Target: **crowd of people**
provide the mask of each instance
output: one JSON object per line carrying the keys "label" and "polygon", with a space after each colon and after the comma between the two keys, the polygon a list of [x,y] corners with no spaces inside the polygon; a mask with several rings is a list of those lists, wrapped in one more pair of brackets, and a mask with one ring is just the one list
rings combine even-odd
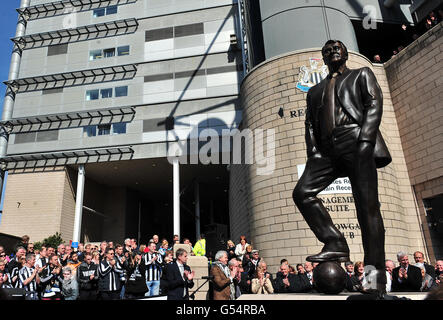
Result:
{"label": "crowd of people", "polygon": [[[286,258],[281,260],[279,270],[274,277],[268,271],[266,262],[260,258],[259,251],[254,249],[247,242],[243,236],[239,244],[234,247],[232,241],[228,245],[227,251],[218,251],[215,257],[218,269],[213,267],[210,274],[214,276],[214,299],[224,298],[235,299],[242,294],[304,293],[313,293],[317,292],[315,284],[314,270],[318,264],[307,261],[292,266]],[[386,292],[428,292],[439,289],[443,290],[443,260],[437,260],[434,266],[430,265],[424,261],[424,254],[417,250],[413,255],[415,263],[410,264],[407,253],[401,252],[397,254],[398,265],[393,261],[389,259],[385,262],[387,279]],[[364,264],[361,260],[356,262],[347,261],[343,266],[347,276],[346,279],[345,292],[363,292],[366,280]],[[225,286],[229,282],[230,290]],[[225,293],[220,295],[219,291]],[[232,281],[228,282],[227,277]],[[221,270],[226,270],[222,274]]]}
{"label": "crowd of people", "polygon": [[[166,239],[159,241],[158,235],[154,235],[147,245],[143,244],[137,245],[136,239],[126,239],[123,244],[103,241],[98,245],[80,243],[76,249],[62,243],[55,248],[49,245],[36,249],[27,236],[23,237],[13,253],[7,254],[0,244],[0,288],[10,288],[21,289],[28,300],[103,300],[138,299],[162,295],[174,300],[186,300],[190,298],[189,291],[194,285],[195,274],[187,264],[188,255],[207,256],[205,235],[201,235],[195,246],[186,237],[181,243],[175,234],[172,244],[184,243],[190,245],[191,251],[180,248],[174,252]],[[259,251],[249,244],[245,236],[241,236],[237,245],[231,240],[227,241],[226,250],[220,250],[208,256],[208,269],[210,284],[207,300],[234,300],[243,294],[308,293],[316,293],[314,270],[317,264],[306,261],[293,266],[286,259],[282,259],[280,267],[275,276],[268,271],[267,263],[260,257]],[[415,263],[410,265],[407,253],[401,252],[397,253],[398,267],[393,260],[386,260],[387,292],[426,292],[442,287],[443,273],[443,260],[437,260],[435,267],[426,263],[422,252],[416,251],[413,255]],[[349,261],[342,265],[347,275],[345,290],[349,292],[361,292],[366,280],[363,261],[354,262]]]}
{"label": "crowd of people", "polygon": [[401,32],[398,38],[396,46],[392,50],[391,56],[383,57],[379,54],[375,54],[373,57],[373,62],[377,63],[381,63],[385,62],[391,58],[395,56],[411,43],[417,39],[422,35],[432,28],[440,23],[443,19],[443,9],[441,8],[437,10],[436,9],[437,13],[432,10],[421,22],[414,26],[408,26],[405,24],[401,24]]}

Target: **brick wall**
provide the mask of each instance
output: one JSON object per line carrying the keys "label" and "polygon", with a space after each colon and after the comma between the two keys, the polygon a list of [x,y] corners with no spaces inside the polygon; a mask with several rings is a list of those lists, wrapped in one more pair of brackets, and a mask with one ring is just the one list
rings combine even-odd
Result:
{"label": "brick wall", "polygon": [[431,260],[435,258],[434,250],[438,245],[440,254],[442,253],[441,243],[433,242],[430,236],[422,200],[443,194],[443,126],[442,122],[443,118],[443,67],[442,63],[443,51],[443,24],[442,22],[416,40],[385,64],[386,73],[390,88],[393,106],[398,123],[399,135],[404,153],[405,162],[408,169],[410,183],[415,190],[424,232]]}
{"label": "brick wall", "polygon": [[26,234],[30,236],[31,242],[40,241],[47,237],[59,231],[65,241],[69,241],[72,237],[73,223],[73,219],[75,207],[75,202],[71,188],[69,185],[66,171],[63,169],[58,169],[54,171],[16,173],[10,172],[8,176],[7,187],[5,193],[2,221],[0,225],[0,232],[6,233],[19,236]]}

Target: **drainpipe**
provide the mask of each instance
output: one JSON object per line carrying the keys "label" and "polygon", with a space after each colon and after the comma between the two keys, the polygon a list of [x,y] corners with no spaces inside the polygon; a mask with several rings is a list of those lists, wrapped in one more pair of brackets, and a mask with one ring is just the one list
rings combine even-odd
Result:
{"label": "drainpipe", "polygon": [[[22,53],[22,49],[18,45],[14,43],[13,51],[11,58],[10,69],[8,79],[9,81],[18,79]],[[7,86],[3,106],[2,121],[6,121],[12,118],[16,92],[11,88]],[[8,129],[4,126],[0,126],[0,158],[6,157],[9,137]],[[26,17],[19,15],[16,31],[15,37],[20,37],[25,35],[27,22]],[[4,176],[5,172],[4,167],[0,167],[0,199],[2,193]],[[30,0],[21,0],[20,8],[25,8],[30,6]]]}

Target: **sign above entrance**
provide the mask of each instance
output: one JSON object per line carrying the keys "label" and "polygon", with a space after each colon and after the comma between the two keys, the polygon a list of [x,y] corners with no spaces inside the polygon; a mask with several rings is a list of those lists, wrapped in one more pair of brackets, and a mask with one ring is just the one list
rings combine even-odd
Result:
{"label": "sign above entrance", "polygon": [[308,92],[310,88],[318,84],[321,80],[325,79],[328,73],[328,69],[326,65],[319,65],[322,63],[322,59],[318,58],[310,58],[310,67],[302,66],[300,67],[299,80],[296,85],[298,89],[304,92]]}

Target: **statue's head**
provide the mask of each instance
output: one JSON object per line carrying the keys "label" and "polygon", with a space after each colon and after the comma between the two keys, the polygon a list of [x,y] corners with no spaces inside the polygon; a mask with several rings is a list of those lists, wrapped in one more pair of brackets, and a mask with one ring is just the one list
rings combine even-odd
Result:
{"label": "statue's head", "polygon": [[324,63],[329,66],[336,65],[341,65],[347,62],[348,56],[348,52],[346,46],[339,40],[328,40],[322,48],[322,54]]}

